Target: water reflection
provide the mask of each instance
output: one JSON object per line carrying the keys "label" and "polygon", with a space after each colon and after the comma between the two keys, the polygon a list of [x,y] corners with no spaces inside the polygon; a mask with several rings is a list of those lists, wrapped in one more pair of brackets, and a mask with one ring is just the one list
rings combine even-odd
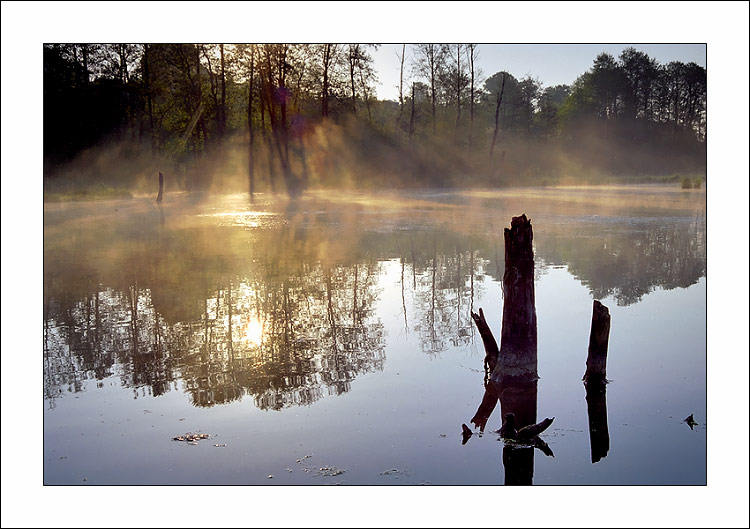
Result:
{"label": "water reflection", "polygon": [[[195,406],[210,406],[237,400],[248,393],[261,409],[278,409],[291,405],[310,404],[325,395],[349,392],[352,380],[360,373],[382,370],[384,359],[384,325],[374,315],[379,264],[365,257],[351,264],[324,264],[309,257],[299,243],[276,253],[269,244],[249,263],[232,263],[221,252],[202,253],[178,234],[165,241],[153,238],[148,244],[119,253],[120,263],[109,263],[93,273],[97,280],[76,277],[78,259],[50,266],[45,299],[45,394],[51,403],[64,391],[81,391],[83,380],[118,375],[123,386],[134,388],[134,396],[162,394],[176,387],[179,379]],[[89,291],[80,299],[76,299],[76,290]],[[99,281],[114,285],[104,289]]]}
{"label": "water reflection", "polygon": [[595,463],[607,456],[610,446],[610,442],[608,426],[606,396],[606,382],[598,381],[593,381],[585,384],[591,455],[591,462]]}
{"label": "water reflection", "polygon": [[653,219],[609,219],[576,226],[574,235],[561,230],[545,230],[540,233],[537,255],[547,264],[566,264],[570,272],[588,287],[595,299],[602,299],[612,295],[621,307],[636,303],[645,295],[657,288],[671,289],[690,287],[706,274],[706,221],[705,211],[694,215],[679,217],[667,217],[654,224]]}
{"label": "water reflection", "polygon": [[[537,377],[508,377],[500,395],[501,416],[505,417],[509,413],[513,413],[519,426],[531,425],[536,423],[537,405]],[[534,463],[534,447],[505,442],[503,448],[503,464],[505,472],[505,485],[531,485],[533,481]]]}
{"label": "water reflection", "polygon": [[[44,287],[44,395],[51,407],[62,394],[83,391],[85,380],[115,377],[139,399],[181,389],[195,406],[208,407],[250,396],[259,408],[270,409],[309,404],[325,396],[347,393],[358,375],[383,369],[385,358],[385,330],[375,311],[387,285],[380,284],[384,266],[395,262],[401,270],[397,287],[405,332],[417,337],[422,352],[436,356],[453,347],[475,343],[475,331],[471,318],[475,302],[483,293],[485,275],[500,281],[505,271],[502,230],[487,220],[497,213],[468,207],[424,206],[424,214],[406,209],[369,212],[367,207],[311,202],[277,210],[270,204],[212,205],[186,195],[179,204],[169,195],[163,204],[146,203],[58,205],[45,208]],[[705,216],[672,216],[657,231],[621,218],[567,225],[537,220],[535,274],[543,273],[547,267],[565,264],[598,298],[611,294],[622,304],[632,303],[655,287],[689,286],[705,274]],[[536,414],[536,382],[505,395],[519,417]]]}

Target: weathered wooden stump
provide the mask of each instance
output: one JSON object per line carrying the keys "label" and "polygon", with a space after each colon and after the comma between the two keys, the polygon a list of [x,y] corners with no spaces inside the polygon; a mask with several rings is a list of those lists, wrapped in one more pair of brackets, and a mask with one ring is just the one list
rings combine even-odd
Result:
{"label": "weathered wooden stump", "polygon": [[586,369],[583,379],[587,384],[590,382],[602,383],[606,382],[606,366],[608,347],[608,342],[610,327],[610,316],[608,308],[595,299],[593,305],[592,319]]}
{"label": "weathered wooden stump", "polygon": [[524,215],[512,218],[511,227],[504,230],[505,248],[505,269],[503,279],[504,302],[500,349],[498,363],[491,376],[491,381],[496,384],[500,383],[502,378],[506,376],[532,378],[537,377],[537,322],[535,306],[533,236],[531,221]]}
{"label": "weathered wooden stump", "polygon": [[535,305],[534,278],[533,232],[530,220],[524,215],[512,218],[511,227],[504,230],[505,248],[505,270],[503,278],[504,301],[500,349],[486,322],[483,311],[472,315],[485,347],[485,365],[491,375],[485,379],[485,394],[478,410],[471,422],[483,429],[499,398],[502,414],[513,413],[520,427],[536,423],[537,367],[537,329]]}
{"label": "weathered wooden stump", "polygon": [[160,171],[159,174],[159,188],[158,195],[156,200],[157,204],[162,202],[163,192],[163,175]]}
{"label": "weathered wooden stump", "polygon": [[[512,412],[518,429],[536,423],[537,401],[537,325],[535,305],[534,278],[533,231],[530,220],[524,215],[512,218],[511,227],[504,230],[505,248],[505,270],[503,278],[504,301],[500,349],[487,323],[482,310],[472,316],[482,338],[485,349],[485,392],[479,408],[471,421],[483,431],[489,417],[499,400],[501,407],[501,417]],[[503,450],[506,484],[531,484],[533,476],[534,448],[506,445]]]}

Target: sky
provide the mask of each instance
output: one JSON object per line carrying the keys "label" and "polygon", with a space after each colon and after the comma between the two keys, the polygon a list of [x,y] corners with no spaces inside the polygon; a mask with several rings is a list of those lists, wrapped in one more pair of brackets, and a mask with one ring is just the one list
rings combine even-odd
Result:
{"label": "sky", "polygon": [[[572,84],[582,73],[591,68],[597,55],[602,52],[607,52],[616,57],[626,48],[631,46],[655,59],[661,64],[676,60],[686,63],[694,62],[706,68],[706,44],[626,44],[478,44],[478,55],[474,65],[483,71],[483,79],[504,70],[519,79],[529,75],[534,78],[538,78],[544,87],[562,84]],[[376,88],[378,98],[397,100],[400,69],[400,62],[397,55],[402,53],[402,44],[383,44],[375,52],[371,51],[380,83]],[[410,64],[410,60],[413,56],[412,45],[407,43],[404,70],[405,81],[412,76]]]}

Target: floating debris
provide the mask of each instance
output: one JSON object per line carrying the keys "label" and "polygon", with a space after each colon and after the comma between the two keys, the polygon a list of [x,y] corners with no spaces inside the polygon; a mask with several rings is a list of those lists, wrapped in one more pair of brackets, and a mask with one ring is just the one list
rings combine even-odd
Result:
{"label": "floating debris", "polygon": [[440,434],[439,437],[444,438],[448,436],[445,434]]}
{"label": "floating debris", "polygon": [[311,455],[305,455],[305,456],[301,458],[296,461],[297,463],[301,463],[304,460],[313,456]]}
{"label": "floating debris", "polygon": [[214,444],[214,447],[226,447],[226,444]]}
{"label": "floating debris", "polygon": [[269,479],[273,479],[274,476],[271,474],[270,474],[266,477]]}
{"label": "floating debris", "polygon": [[197,444],[196,441],[206,439],[210,439],[210,435],[203,433],[187,433],[183,435],[177,436],[172,438],[173,441],[180,441],[187,442],[190,444]]}
{"label": "floating debris", "polygon": [[691,414],[686,418],[685,418],[683,422],[687,423],[691,429],[692,431],[694,428],[694,426],[696,426],[700,423],[697,423],[694,419],[693,414]]}
{"label": "floating debris", "polygon": [[286,468],[286,471],[291,473],[292,471],[293,473],[293,470],[289,468]]}
{"label": "floating debris", "polygon": [[335,467],[321,467],[319,471],[323,476],[337,476],[342,474],[347,471],[343,469],[339,469]]}
{"label": "floating debris", "polygon": [[387,470],[380,473],[380,475],[394,475],[399,474],[402,472],[399,470],[394,468],[394,469]]}

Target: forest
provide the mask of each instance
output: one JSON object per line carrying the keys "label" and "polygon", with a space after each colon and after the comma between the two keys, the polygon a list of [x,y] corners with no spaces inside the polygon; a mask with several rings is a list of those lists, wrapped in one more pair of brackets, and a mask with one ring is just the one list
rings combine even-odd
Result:
{"label": "forest", "polygon": [[155,192],[158,172],[165,174],[167,190],[207,190],[217,192],[269,192],[297,196],[313,188],[380,189],[525,186],[617,182],[678,181],[686,176],[706,179],[706,68],[676,61],[663,64],[630,46],[617,57],[602,52],[571,85],[545,86],[531,74],[519,79],[502,69],[487,75],[475,66],[482,44],[418,44],[401,46],[398,100],[379,100],[374,93],[378,80],[371,51],[379,45],[354,44],[44,44],[44,199],[71,193],[119,196]]}

